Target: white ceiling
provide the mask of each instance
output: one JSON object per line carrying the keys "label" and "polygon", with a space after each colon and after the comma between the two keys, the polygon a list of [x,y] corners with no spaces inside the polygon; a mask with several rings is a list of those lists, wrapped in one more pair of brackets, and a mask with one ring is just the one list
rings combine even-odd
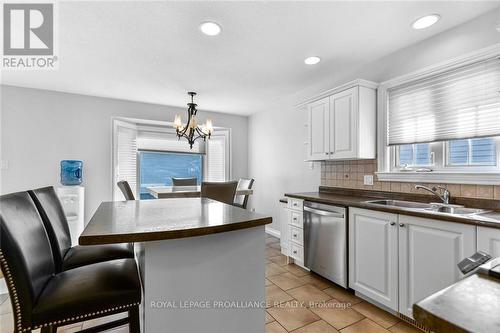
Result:
{"label": "white ceiling", "polygon": [[[332,75],[336,70],[365,64],[455,26],[498,7],[499,1],[430,2],[412,1],[394,2],[257,2],[59,2],[59,38],[60,42],[59,71],[4,71],[1,83],[7,84],[168,105],[183,106],[187,103],[187,91],[195,90],[199,93],[197,100],[200,109],[247,115],[264,109],[278,99],[282,99]],[[415,19],[429,13],[439,13],[443,17],[433,28],[417,31],[412,29],[411,24]],[[223,31],[218,37],[207,37],[199,32],[199,23],[212,19],[221,24]],[[302,62],[309,55],[319,55],[323,60],[318,66],[308,66]]]}

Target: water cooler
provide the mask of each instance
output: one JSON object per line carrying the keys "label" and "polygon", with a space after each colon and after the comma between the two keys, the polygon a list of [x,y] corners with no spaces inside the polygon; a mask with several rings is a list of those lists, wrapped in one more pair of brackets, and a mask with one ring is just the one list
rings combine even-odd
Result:
{"label": "water cooler", "polygon": [[77,245],[78,243],[78,239],[84,228],[84,186],[59,186],[56,190],[58,196],[60,200],[64,210],[68,223],[70,231],[72,246]]}

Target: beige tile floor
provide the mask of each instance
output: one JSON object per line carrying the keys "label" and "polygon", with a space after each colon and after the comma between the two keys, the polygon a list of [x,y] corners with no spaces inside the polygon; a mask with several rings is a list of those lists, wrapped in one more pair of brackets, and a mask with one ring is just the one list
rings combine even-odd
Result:
{"label": "beige tile floor", "polygon": [[[266,333],[361,333],[422,333],[418,329],[401,321],[396,317],[364,301],[352,294],[330,282],[293,264],[287,264],[286,257],[282,256],[280,252],[279,239],[268,235],[266,239],[266,296],[269,306],[266,310]],[[12,309],[7,295],[0,295],[0,333],[13,332],[13,322]],[[57,332],[72,333],[126,315],[121,314],[80,323],[60,328]],[[106,332],[110,333],[128,333],[128,327],[124,326]]]}
{"label": "beige tile floor", "polygon": [[400,320],[391,314],[364,301],[353,294],[323,278],[307,271],[293,264],[287,265],[286,257],[280,254],[279,239],[268,235],[266,239],[266,295],[268,303],[272,305],[266,309],[266,333],[336,333],[422,333],[418,329]]}

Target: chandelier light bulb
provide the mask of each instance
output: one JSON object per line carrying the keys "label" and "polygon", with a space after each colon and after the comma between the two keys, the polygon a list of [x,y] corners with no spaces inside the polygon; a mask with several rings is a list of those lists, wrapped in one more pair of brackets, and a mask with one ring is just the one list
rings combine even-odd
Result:
{"label": "chandelier light bulb", "polygon": [[194,114],[191,119],[189,124],[189,128],[195,129],[197,127],[197,123]]}
{"label": "chandelier light bulb", "polygon": [[205,126],[206,130],[205,132],[211,134],[213,131],[213,124],[211,119],[207,119],[206,122]]}
{"label": "chandelier light bulb", "polygon": [[174,127],[179,130],[183,127],[182,124],[182,119],[180,115],[176,114],[175,116],[174,123]]}

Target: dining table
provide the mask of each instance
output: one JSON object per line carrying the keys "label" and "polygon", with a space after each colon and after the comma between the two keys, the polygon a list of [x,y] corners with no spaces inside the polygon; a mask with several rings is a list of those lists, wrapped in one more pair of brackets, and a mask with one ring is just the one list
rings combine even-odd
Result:
{"label": "dining table", "polygon": [[[153,186],[151,187],[147,187],[148,192],[155,198],[159,199],[164,198],[178,198],[201,197],[201,186]],[[244,188],[237,188],[235,195],[249,195],[253,194],[253,190]]]}
{"label": "dining table", "polygon": [[138,264],[142,285],[141,332],[151,333],[164,332],[185,332],[252,333],[265,331],[265,225],[271,223],[273,218],[206,198],[177,198],[104,202],[100,205],[79,237],[79,244],[83,246],[103,244],[134,243],[135,256]]}

